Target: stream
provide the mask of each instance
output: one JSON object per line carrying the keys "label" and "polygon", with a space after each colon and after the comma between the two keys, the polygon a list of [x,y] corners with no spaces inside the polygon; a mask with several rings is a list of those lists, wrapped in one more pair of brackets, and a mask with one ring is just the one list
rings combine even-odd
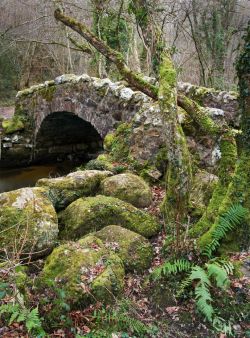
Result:
{"label": "stream", "polygon": [[75,167],[72,162],[62,162],[62,163],[39,165],[30,166],[30,167],[10,169],[0,169],[0,193],[9,191],[17,189],[24,187],[34,187],[38,179],[43,178],[49,178],[61,176],[67,174]]}

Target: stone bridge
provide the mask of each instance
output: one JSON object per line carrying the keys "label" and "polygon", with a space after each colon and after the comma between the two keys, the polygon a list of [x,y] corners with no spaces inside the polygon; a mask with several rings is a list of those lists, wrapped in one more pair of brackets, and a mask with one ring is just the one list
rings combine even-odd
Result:
{"label": "stone bridge", "polygon": [[114,83],[107,79],[101,79],[90,77],[86,75],[77,76],[73,75],[63,75],[55,79],[19,92],[16,99],[15,112],[11,121],[5,120],[3,124],[0,167],[24,165],[41,161],[76,156],[81,156],[94,154],[102,148],[102,141],[106,134],[115,129],[119,123],[131,120],[144,104],[152,101],[140,92],[136,92],[126,87],[120,82]]}
{"label": "stone bridge", "polygon": [[[0,150],[0,167],[6,167],[25,166],[29,164],[53,160],[63,160],[67,158],[84,160],[95,156],[102,148],[102,141],[106,134],[112,131],[122,122],[132,122],[132,131],[130,140],[131,152],[136,159],[146,161],[155,156],[164,143],[162,129],[162,124],[158,105],[142,93],[128,88],[121,82],[114,83],[109,79],[100,79],[84,75],[79,76],[68,74],[21,91],[17,94],[14,117],[10,120],[4,120],[0,132],[1,145]],[[211,116],[216,119],[225,117],[229,124],[235,123],[238,110],[237,96],[233,93],[221,92],[210,89],[198,87],[189,84],[179,83],[178,90],[198,101],[206,107],[211,107]]]}

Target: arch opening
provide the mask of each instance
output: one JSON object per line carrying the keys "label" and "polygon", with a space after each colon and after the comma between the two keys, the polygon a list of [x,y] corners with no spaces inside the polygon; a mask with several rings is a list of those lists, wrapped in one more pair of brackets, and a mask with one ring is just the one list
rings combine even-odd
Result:
{"label": "arch opening", "polygon": [[35,139],[34,162],[39,163],[50,162],[55,161],[59,162],[69,160],[74,163],[77,164],[86,162],[91,159],[97,157],[98,153],[102,150],[103,145],[103,141],[101,137],[94,127],[88,122],[82,119],[73,113],[64,111],[60,112],[56,112],[49,115],[44,119],[37,134]]}

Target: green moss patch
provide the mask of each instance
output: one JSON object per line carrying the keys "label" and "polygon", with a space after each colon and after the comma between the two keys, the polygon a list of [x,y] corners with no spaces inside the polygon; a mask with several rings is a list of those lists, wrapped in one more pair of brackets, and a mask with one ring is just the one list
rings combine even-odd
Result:
{"label": "green moss patch", "polygon": [[113,197],[99,195],[94,197],[80,198],[68,206],[65,210],[61,212],[59,216],[61,227],[60,237],[63,239],[77,239],[93,231],[97,231],[108,225],[116,224],[140,234],[145,237],[151,237],[157,234],[160,230],[160,225],[152,216],[141,210],[136,208],[130,204]]}
{"label": "green moss patch", "polygon": [[24,129],[24,124],[21,118],[17,116],[15,116],[11,119],[5,120],[2,122],[2,126],[5,134],[11,134]]}
{"label": "green moss patch", "polygon": [[142,272],[149,268],[151,264],[153,257],[153,249],[149,241],[142,236],[134,232],[117,225],[110,225],[95,233],[95,236],[99,238],[104,242],[105,246],[116,253],[122,260],[127,271],[132,271]]}

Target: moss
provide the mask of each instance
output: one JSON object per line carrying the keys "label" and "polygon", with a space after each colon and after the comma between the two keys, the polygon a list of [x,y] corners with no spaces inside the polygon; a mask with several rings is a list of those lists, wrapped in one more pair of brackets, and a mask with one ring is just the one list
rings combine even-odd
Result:
{"label": "moss", "polygon": [[109,151],[113,150],[112,149],[112,145],[115,139],[115,135],[114,133],[110,133],[105,136],[103,144],[104,150]]}
{"label": "moss", "polygon": [[64,239],[77,239],[84,235],[93,231],[99,230],[107,225],[114,224],[120,225],[146,237],[150,237],[158,233],[160,226],[156,220],[145,212],[132,206],[131,204],[124,202],[116,198],[99,195],[94,197],[81,198],[69,205],[60,215],[61,230],[60,237]]}
{"label": "moss", "polygon": [[5,134],[11,134],[24,129],[24,125],[23,120],[17,115],[13,115],[15,116],[11,119],[5,120],[2,122],[2,126]]}
{"label": "moss", "polygon": [[56,85],[51,85],[53,86],[49,86],[39,89],[39,91],[37,93],[43,97],[46,101],[51,102],[53,100],[54,96],[55,93],[57,88]]}
{"label": "moss", "polygon": [[113,139],[109,146],[110,146],[110,154],[113,160],[120,161],[127,160],[129,156],[129,140],[132,130],[132,125],[129,123],[121,123],[123,124],[119,125],[114,134]]}
{"label": "moss", "polygon": [[207,208],[201,218],[190,231],[190,236],[198,238],[204,234],[202,242],[207,243],[211,237],[211,235],[204,235],[208,231],[215,221],[223,202],[228,190],[228,186],[231,181],[234,174],[237,157],[237,152],[236,143],[234,137],[229,134],[225,134],[222,138],[220,144],[221,158],[219,162],[219,167],[218,171],[219,181],[216,187],[210,200]]}
{"label": "moss", "polygon": [[101,186],[101,191],[103,195],[116,197],[133,205],[140,208],[147,207],[151,204],[152,200],[152,195],[151,190],[147,183],[141,178],[133,174],[129,173],[123,173],[125,174],[120,174],[106,179],[102,181]]}
{"label": "moss", "polygon": [[107,154],[101,154],[95,159],[88,162],[84,167],[85,169],[90,170],[108,170],[112,171],[114,169],[114,165],[112,164],[112,160],[110,156]]}
{"label": "moss", "polygon": [[222,215],[228,210],[231,205],[236,204],[241,204],[249,210],[248,214],[243,223],[237,230],[237,236],[235,236],[234,232],[229,233],[223,241],[218,251],[222,254],[229,252],[233,252],[238,251],[241,249],[249,247],[250,239],[250,186],[248,182],[250,182],[249,161],[249,157],[248,153],[243,152],[240,159],[237,164],[234,176],[231,179],[231,181],[223,196],[223,198],[218,205],[218,212],[214,215],[218,215],[215,220],[212,224],[207,232],[200,238],[199,243],[201,250],[212,240],[212,234],[218,225],[220,220],[220,215]]}
{"label": "moss", "polygon": [[142,236],[136,233],[129,230],[116,225],[110,225],[97,232],[95,236],[99,238],[104,242],[106,247],[114,251],[122,260],[127,271],[132,271],[143,272],[150,267],[153,257],[153,250],[151,245],[149,241]]}
{"label": "moss", "polygon": [[40,288],[50,287],[55,290],[59,288],[65,292],[65,302],[73,307],[77,305],[85,306],[91,303],[98,301],[106,303],[113,302],[115,297],[119,295],[123,287],[124,272],[123,265],[120,259],[117,255],[108,252],[105,248],[101,240],[93,236],[88,236],[76,242],[70,242],[57,247],[46,260],[44,268],[39,278],[37,283]]}

